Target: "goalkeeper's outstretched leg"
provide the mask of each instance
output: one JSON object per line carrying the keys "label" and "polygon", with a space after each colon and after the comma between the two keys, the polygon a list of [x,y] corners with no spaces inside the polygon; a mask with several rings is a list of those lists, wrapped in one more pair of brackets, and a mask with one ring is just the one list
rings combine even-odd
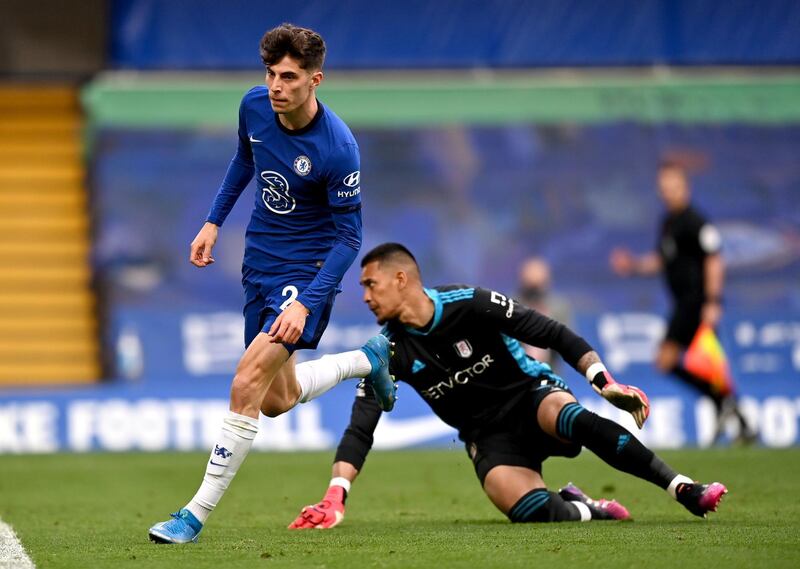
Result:
{"label": "goalkeeper's outstretched leg", "polygon": [[543,399],[537,410],[537,419],[542,430],[552,437],[588,448],[607,463],[617,469],[648,481],[662,488],[694,514],[704,518],[708,512],[715,511],[727,489],[721,483],[700,484],[672,469],[625,428],[582,407],[571,394],[563,391],[551,393]]}
{"label": "goalkeeper's outstretched leg", "polygon": [[514,523],[608,520],[623,520],[629,518],[629,512],[624,506],[613,500],[593,500],[586,495],[571,483],[557,493],[549,491],[546,487],[539,471],[524,467],[499,465],[489,471],[484,481],[484,490],[495,505]]}

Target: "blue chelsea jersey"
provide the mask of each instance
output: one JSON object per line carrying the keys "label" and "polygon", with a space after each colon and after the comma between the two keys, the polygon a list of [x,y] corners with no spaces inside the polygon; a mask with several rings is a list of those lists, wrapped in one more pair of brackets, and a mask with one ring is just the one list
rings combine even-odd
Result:
{"label": "blue chelsea jersey", "polygon": [[301,129],[289,130],[282,125],[271,107],[266,86],[256,86],[243,97],[239,112],[238,148],[206,220],[221,226],[238,197],[254,176],[257,185],[254,207],[246,235],[244,265],[265,272],[283,270],[287,263],[306,262],[323,262],[340,280],[350,263],[354,260],[361,243],[361,216],[360,157],[357,142],[345,123],[318,100],[318,111],[310,123]]}

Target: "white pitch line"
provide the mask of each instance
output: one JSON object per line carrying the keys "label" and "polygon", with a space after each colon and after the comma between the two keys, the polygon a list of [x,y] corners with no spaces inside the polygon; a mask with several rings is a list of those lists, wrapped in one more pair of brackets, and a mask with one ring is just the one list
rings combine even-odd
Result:
{"label": "white pitch line", "polygon": [[0,518],[0,569],[35,569],[35,565],[27,554],[25,550],[10,525],[6,524]]}

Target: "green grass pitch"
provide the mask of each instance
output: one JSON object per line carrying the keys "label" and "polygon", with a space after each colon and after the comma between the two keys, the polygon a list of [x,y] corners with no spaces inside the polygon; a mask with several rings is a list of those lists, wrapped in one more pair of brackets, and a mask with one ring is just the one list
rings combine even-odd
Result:
{"label": "green grass pitch", "polygon": [[0,456],[0,518],[12,525],[38,567],[186,567],[191,569],[245,567],[315,567],[324,568],[385,567],[603,567],[625,568],[800,567],[800,450],[730,449],[675,451],[660,453],[674,468],[705,481],[721,480],[730,490],[717,514],[707,521],[693,517],[662,491],[608,467],[587,451],[576,460],[552,459],[545,464],[545,478],[553,489],[571,480],[595,497],[615,497],[629,508],[635,521],[550,524],[510,524],[484,497],[463,449],[438,451],[373,452],[348,501],[345,521],[335,530],[291,532],[285,529],[303,505],[317,501],[326,489],[332,453],[251,454],[196,544],[172,546],[150,544],[146,529],[185,503],[198,486],[207,454],[165,454]]}

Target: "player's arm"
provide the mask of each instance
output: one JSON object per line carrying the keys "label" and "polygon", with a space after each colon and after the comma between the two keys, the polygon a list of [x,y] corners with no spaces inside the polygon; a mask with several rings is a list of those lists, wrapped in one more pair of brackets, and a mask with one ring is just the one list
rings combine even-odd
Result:
{"label": "player's arm", "polygon": [[646,276],[654,275],[658,273],[662,270],[663,266],[662,260],[659,254],[653,251],[640,255],[635,255],[627,249],[621,248],[615,248],[610,255],[609,262],[614,272],[621,276],[626,277],[635,275]]}
{"label": "player's arm", "polygon": [[248,137],[244,109],[245,99],[242,100],[239,112],[238,145],[237,150],[228,167],[227,171],[213,202],[205,223],[191,244],[189,261],[197,267],[204,267],[213,263],[212,250],[216,242],[219,230],[242,192],[249,183],[254,174],[254,164],[251,145]]}
{"label": "player's arm", "polygon": [[[268,333],[276,340],[291,343],[297,341],[302,333],[307,315],[320,307],[341,281],[345,273],[355,260],[360,249],[362,241],[362,226],[360,188],[360,161],[358,147],[354,144],[345,144],[334,152],[326,164],[325,170],[328,181],[327,190],[328,200],[336,233],[334,243],[320,270],[310,284],[298,295],[297,299],[278,316]],[[355,180],[355,186],[348,185]]]}
{"label": "player's arm", "polygon": [[704,255],[703,265],[704,277],[704,302],[701,314],[702,321],[713,327],[717,325],[722,315],[722,304],[725,269],[723,257],[721,253],[722,245],[722,239],[719,230],[712,224],[703,222],[697,232],[699,248]]}
{"label": "player's arm", "polygon": [[595,391],[613,405],[630,413],[633,417],[637,425],[641,430],[650,413],[649,401],[645,393],[639,387],[617,383],[605,367],[597,353],[593,350],[583,355],[575,368],[586,377]]}
{"label": "player's arm", "polygon": [[327,198],[336,232],[335,240],[332,248],[315,278],[306,289],[299,294],[297,301],[312,312],[322,305],[330,293],[334,290],[356,258],[362,243],[361,193],[360,182],[360,157],[358,147],[353,143],[347,143],[336,149],[328,159],[324,168],[327,180]]}
{"label": "player's arm", "polygon": [[635,387],[617,383],[606,369],[597,353],[585,340],[563,324],[545,316],[513,299],[495,291],[476,289],[473,305],[478,315],[489,325],[497,327],[503,333],[524,343],[542,348],[549,348],[558,352],[569,365],[585,376],[597,393],[614,405],[631,413],[640,429],[649,415],[649,402],[644,392]]}
{"label": "player's arm", "polygon": [[724,262],[721,254],[708,255],[704,260],[705,294],[704,302],[701,314],[702,321],[712,327],[716,327],[722,315],[722,293],[724,278]]}
{"label": "player's arm", "polygon": [[327,529],[335,526],[343,519],[346,499],[352,484],[362,469],[367,456],[373,444],[374,432],[381,414],[380,409],[370,386],[359,385],[357,396],[352,408],[350,422],[338,446],[332,470],[332,477],[325,495],[319,503],[304,507],[299,516],[289,525],[289,529],[306,529],[310,528]]}

